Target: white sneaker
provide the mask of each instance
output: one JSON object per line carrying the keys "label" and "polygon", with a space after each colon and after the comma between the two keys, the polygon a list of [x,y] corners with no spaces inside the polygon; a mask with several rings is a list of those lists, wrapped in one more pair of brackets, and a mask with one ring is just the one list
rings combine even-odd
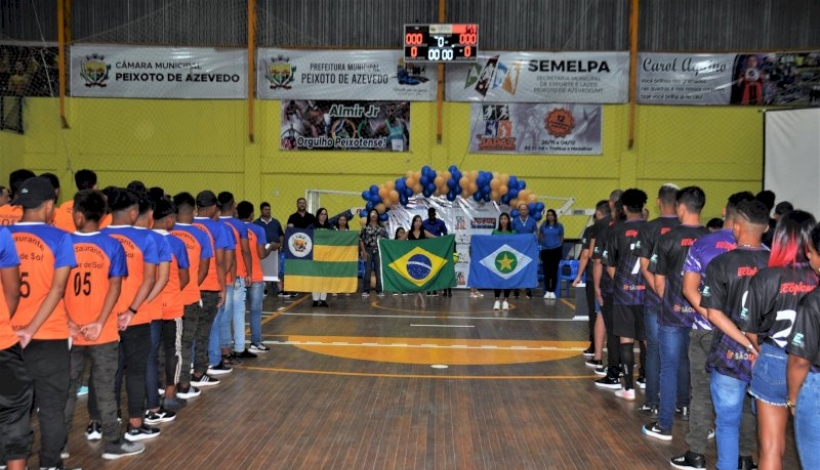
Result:
{"label": "white sneaker", "polygon": [[498,300],[494,301],[493,310],[500,310],[501,306],[501,302]]}
{"label": "white sneaker", "polygon": [[543,298],[545,299],[549,299],[550,297],[550,291],[549,293],[548,291],[544,293]]}
{"label": "white sneaker", "polygon": [[634,401],[636,396],[635,394],[635,390],[633,389],[628,390],[624,388],[622,388],[617,394],[619,397],[629,401]]}
{"label": "white sneaker", "polygon": [[509,310],[509,305],[507,301],[505,300],[506,301],[502,301],[501,306],[502,310]]}
{"label": "white sneaker", "polygon": [[557,297],[555,293],[554,292],[550,292],[550,298],[553,299],[557,299]]}

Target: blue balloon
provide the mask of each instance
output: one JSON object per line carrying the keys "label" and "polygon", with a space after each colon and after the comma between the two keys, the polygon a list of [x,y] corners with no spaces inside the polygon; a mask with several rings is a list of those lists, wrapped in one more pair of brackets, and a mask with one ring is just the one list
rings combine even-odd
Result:
{"label": "blue balloon", "polygon": [[516,176],[510,176],[508,180],[508,186],[510,189],[517,188],[518,186],[518,181]]}
{"label": "blue balloon", "polygon": [[527,206],[529,211],[532,213],[536,212],[536,203],[529,203]]}
{"label": "blue balloon", "polygon": [[410,197],[413,195],[413,189],[409,187],[405,187],[404,192],[405,196],[409,198]]}
{"label": "blue balloon", "polygon": [[368,201],[365,207],[365,210],[363,210],[360,212],[360,216],[362,217],[366,217],[369,210],[373,209],[374,205],[372,201]]}
{"label": "blue balloon", "polygon": [[428,176],[431,181],[435,179],[437,175],[437,173],[436,171],[431,169],[428,173]]}
{"label": "blue balloon", "polygon": [[541,220],[542,216],[543,218],[543,213],[539,211],[535,211],[537,212],[534,212],[533,216],[536,221]]}
{"label": "blue balloon", "polygon": [[456,186],[456,182],[451,178],[447,180],[447,185],[449,188],[453,188]]}
{"label": "blue balloon", "polygon": [[517,209],[513,209],[510,211],[510,215],[513,219],[518,217],[519,215],[519,213]]}
{"label": "blue balloon", "polygon": [[395,188],[399,191],[401,192],[406,186],[406,184],[404,178],[400,178],[396,180],[395,184]]}
{"label": "blue balloon", "polygon": [[508,195],[510,196],[510,199],[513,199],[517,197],[519,193],[519,191],[516,187],[516,189],[509,189]]}
{"label": "blue balloon", "polygon": [[376,185],[371,185],[370,189],[370,193],[373,194],[378,194],[379,187]]}
{"label": "blue balloon", "polygon": [[435,183],[434,182],[430,182],[426,187],[430,193],[433,193],[436,189]]}
{"label": "blue balloon", "polygon": [[451,174],[455,172],[457,170],[457,166],[455,165],[449,165],[451,166],[447,169],[449,170]]}
{"label": "blue balloon", "polygon": [[543,212],[545,207],[544,203],[543,202],[539,202],[537,203],[536,204],[536,211]]}
{"label": "blue balloon", "polygon": [[423,165],[421,172],[423,173],[421,174],[426,174],[430,172],[432,168],[426,165],[424,167]]}
{"label": "blue balloon", "polygon": [[506,194],[501,197],[501,202],[505,204],[509,204],[510,200],[511,202],[510,195],[508,194]]}
{"label": "blue balloon", "polygon": [[373,195],[371,195],[371,199],[370,199],[373,204],[378,204],[382,202],[381,199],[381,197],[377,194]]}
{"label": "blue balloon", "polygon": [[422,191],[423,196],[426,197],[430,197],[432,193],[427,187],[424,187]]}
{"label": "blue balloon", "polygon": [[455,201],[456,197],[457,196],[453,193],[448,193],[447,196],[448,201]]}
{"label": "blue balloon", "polygon": [[491,199],[491,194],[487,193],[484,193],[483,198],[485,202],[489,202],[493,199]]}
{"label": "blue balloon", "polygon": [[370,191],[368,190],[364,190],[361,195],[364,200],[367,201],[370,199]]}
{"label": "blue balloon", "polygon": [[419,180],[422,186],[426,186],[429,182],[429,178],[427,174],[423,174],[420,178],[420,180]]}
{"label": "blue balloon", "polygon": [[457,195],[461,195],[463,191],[463,188],[459,187],[461,186],[456,186],[454,189]]}
{"label": "blue balloon", "polygon": [[473,194],[473,198],[476,202],[480,202],[482,199],[482,194],[479,192],[475,192],[477,193]]}
{"label": "blue balloon", "polygon": [[386,212],[379,215],[379,220],[382,222],[387,222],[389,219],[389,217],[387,213]]}
{"label": "blue balloon", "polygon": [[526,181],[523,180],[519,180],[518,183],[518,189],[521,190],[526,189]]}

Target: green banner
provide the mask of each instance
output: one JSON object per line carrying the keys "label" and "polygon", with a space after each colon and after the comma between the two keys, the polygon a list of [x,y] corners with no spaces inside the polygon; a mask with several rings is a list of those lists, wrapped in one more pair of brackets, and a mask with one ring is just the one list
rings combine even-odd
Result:
{"label": "green banner", "polygon": [[425,292],[455,287],[455,273],[453,256],[455,240],[454,234],[441,237],[419,240],[379,240],[381,278],[383,289],[390,292]]}

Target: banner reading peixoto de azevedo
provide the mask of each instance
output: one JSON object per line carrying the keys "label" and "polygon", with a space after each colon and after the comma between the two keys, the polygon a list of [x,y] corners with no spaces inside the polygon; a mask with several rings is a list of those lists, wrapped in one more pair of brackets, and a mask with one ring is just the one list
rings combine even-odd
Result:
{"label": "banner reading peixoto de azevedo", "polygon": [[401,51],[383,50],[321,50],[317,51],[289,49],[259,48],[257,56],[257,96],[261,99],[311,99],[409,101],[432,101],[436,99],[438,75],[436,64],[405,63]]}
{"label": "banner reading peixoto de azevedo", "polygon": [[71,46],[71,95],[77,97],[196,99],[245,99],[247,95],[247,52],[242,49],[225,49],[182,47],[154,47],[98,45],[83,44]]}
{"label": "banner reading peixoto de azevedo", "polygon": [[629,53],[625,52],[490,52],[482,52],[476,63],[447,64],[446,97],[448,101],[513,102],[525,103],[554,102],[601,104],[628,102]]}

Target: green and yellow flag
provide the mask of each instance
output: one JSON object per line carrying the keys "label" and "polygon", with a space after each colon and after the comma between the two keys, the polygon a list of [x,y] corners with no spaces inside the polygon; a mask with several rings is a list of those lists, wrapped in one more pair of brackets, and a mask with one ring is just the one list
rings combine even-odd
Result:
{"label": "green and yellow flag", "polygon": [[455,273],[453,255],[455,238],[452,234],[447,236],[418,240],[380,240],[379,244],[381,277],[383,289],[390,292],[425,292],[455,287]]}
{"label": "green and yellow flag", "polygon": [[358,233],[350,231],[316,230],[288,228],[285,234],[285,270],[284,287],[285,291],[300,292],[352,293],[357,291],[358,277]]}

